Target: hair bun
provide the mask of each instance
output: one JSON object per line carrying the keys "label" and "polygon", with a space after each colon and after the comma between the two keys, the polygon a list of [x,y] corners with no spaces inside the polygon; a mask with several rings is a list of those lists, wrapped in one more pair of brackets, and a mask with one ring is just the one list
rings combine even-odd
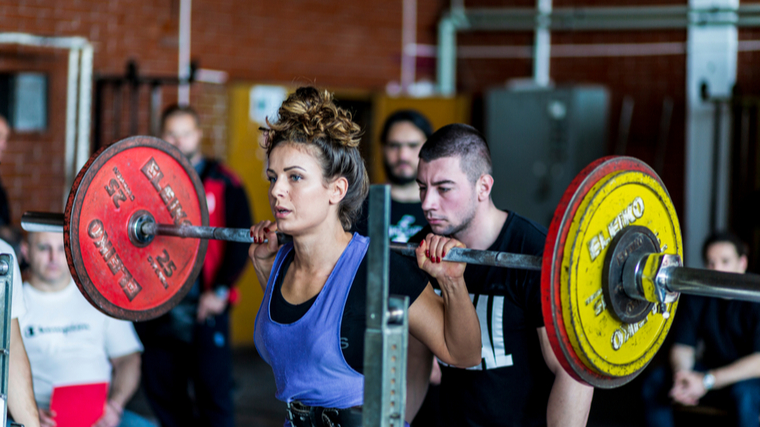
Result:
{"label": "hair bun", "polygon": [[284,101],[278,112],[277,122],[271,123],[267,117],[267,123],[276,136],[275,140],[304,140],[311,141],[324,138],[334,143],[349,147],[358,147],[362,129],[352,121],[351,113],[335,105],[332,94],[325,90],[320,91],[312,86],[299,88]]}

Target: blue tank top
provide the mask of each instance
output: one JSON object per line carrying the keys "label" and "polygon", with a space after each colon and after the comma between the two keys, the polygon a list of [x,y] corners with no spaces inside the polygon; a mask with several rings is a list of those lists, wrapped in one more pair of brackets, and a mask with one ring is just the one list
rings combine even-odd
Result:
{"label": "blue tank top", "polygon": [[347,297],[356,273],[367,251],[369,239],[354,232],[353,237],[339,259],[323,288],[305,315],[294,323],[282,324],[273,321],[270,314],[271,297],[284,260],[293,247],[291,243],[284,245],[277,254],[267,285],[262,303],[255,322],[254,341],[259,354],[273,368],[277,389],[276,397],[284,402],[298,401],[306,405],[343,409],[363,404],[364,377],[349,366],[342,354],[340,342],[341,322]]}

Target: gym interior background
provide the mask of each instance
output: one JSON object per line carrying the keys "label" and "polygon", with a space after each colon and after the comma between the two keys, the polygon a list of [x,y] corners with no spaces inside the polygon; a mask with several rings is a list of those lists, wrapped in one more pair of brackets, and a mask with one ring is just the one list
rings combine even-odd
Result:
{"label": "gym interior background", "polygon": [[[378,126],[389,112],[402,107],[417,107],[431,116],[435,128],[454,121],[467,122],[486,132],[496,154],[496,175],[502,181],[521,179],[528,195],[502,194],[504,207],[541,205],[544,211],[524,212],[545,224],[564,187],[589,160],[572,153],[632,155],[648,163],[662,176],[683,225],[687,265],[700,266],[699,245],[710,229],[733,228],[750,242],[750,271],[760,271],[760,225],[755,219],[760,197],[760,4],[727,0],[452,0],[282,1],[220,0],[1,0],[0,9],[0,112],[9,116],[15,129],[0,171],[10,199],[15,224],[25,210],[61,212],[72,179],[68,170],[77,160],[68,147],[67,132],[74,132],[66,112],[73,100],[87,120],[76,119],[76,135],[85,134],[86,155],[125,136],[156,133],[157,114],[189,87],[189,103],[199,110],[204,131],[204,152],[228,162],[245,181],[256,220],[269,218],[258,128],[290,88],[309,83],[334,91],[341,104],[352,110],[365,131],[362,148],[374,183],[384,181],[378,150]],[[253,320],[261,295],[252,270],[241,280],[241,305],[234,311],[233,340],[240,347],[252,346]],[[77,50],[81,78],[71,94],[72,50],[66,42],[91,47],[92,75],[87,75],[86,49]],[[79,96],[86,78],[92,90]],[[43,37],[29,44],[27,35]],[[519,115],[531,110],[529,121]]]}

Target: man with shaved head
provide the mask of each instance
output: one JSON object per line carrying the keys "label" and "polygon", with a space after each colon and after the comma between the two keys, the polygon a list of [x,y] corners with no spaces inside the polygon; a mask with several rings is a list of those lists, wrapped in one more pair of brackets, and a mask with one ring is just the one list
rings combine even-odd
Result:
{"label": "man with shaved head", "polygon": [[[483,344],[481,365],[465,369],[442,365],[442,379],[440,388],[442,419],[446,426],[492,427],[497,426],[581,426],[586,424],[594,389],[576,381],[561,367],[551,348],[543,321],[540,292],[540,272],[475,265],[467,265],[464,275],[468,290],[479,317]],[[452,237],[471,249],[542,255],[547,230],[515,212],[496,208],[490,195],[494,184],[490,151],[483,135],[473,127],[461,124],[452,124],[439,129],[427,141],[421,150],[417,177],[423,209],[429,226],[422,230],[413,241],[432,233]],[[521,185],[517,183],[499,183],[499,185]]]}

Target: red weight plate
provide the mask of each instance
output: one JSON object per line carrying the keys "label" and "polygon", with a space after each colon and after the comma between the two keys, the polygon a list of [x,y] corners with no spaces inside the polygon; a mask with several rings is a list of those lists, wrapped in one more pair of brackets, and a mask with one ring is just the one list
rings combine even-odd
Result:
{"label": "red weight plate", "polygon": [[148,211],[158,223],[200,225],[208,225],[208,213],[202,184],[191,164],[175,147],[155,137],[136,136],[118,142],[95,153],[79,173],[71,190],[64,215],[64,240],[71,273],[83,294],[97,308],[108,315],[125,320],[140,321],[160,316],[177,304],[191,288],[201,269],[208,241],[200,239],[186,239],[168,236],[156,236],[152,242],[144,247],[135,246],[129,239],[128,222],[139,211]]}
{"label": "red weight plate", "polygon": [[630,377],[611,377],[602,375],[586,366],[575,352],[567,334],[563,317],[560,290],[562,285],[560,280],[563,257],[570,227],[583,199],[600,180],[612,173],[622,171],[640,171],[653,177],[662,185],[661,180],[654,171],[641,161],[628,157],[610,156],[596,160],[583,169],[573,180],[564,193],[556,210],[549,228],[545,245],[542,269],[542,310],[548,337],[554,352],[564,369],[577,380],[599,387],[610,388],[625,384],[630,381]]}

